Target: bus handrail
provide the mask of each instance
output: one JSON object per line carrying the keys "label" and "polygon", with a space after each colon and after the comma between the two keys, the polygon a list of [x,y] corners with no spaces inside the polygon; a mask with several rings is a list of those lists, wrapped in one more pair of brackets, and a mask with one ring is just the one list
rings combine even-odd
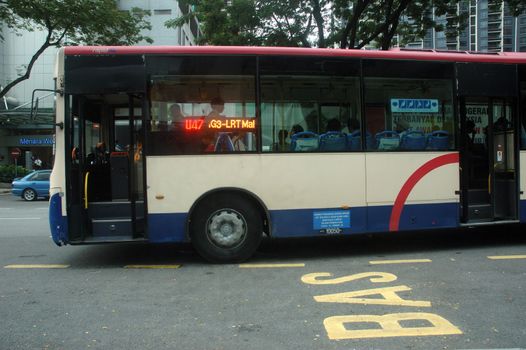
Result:
{"label": "bus handrail", "polygon": [[89,172],[90,171],[86,172],[84,184],[84,208],[87,209],[88,207],[88,186]]}

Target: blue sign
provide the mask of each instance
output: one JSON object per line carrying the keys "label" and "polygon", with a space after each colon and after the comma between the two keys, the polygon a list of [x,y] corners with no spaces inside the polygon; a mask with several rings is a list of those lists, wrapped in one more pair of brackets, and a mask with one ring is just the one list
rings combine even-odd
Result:
{"label": "blue sign", "polygon": [[328,229],[345,228],[350,228],[351,220],[350,210],[332,210],[328,211],[317,211],[313,212],[313,229],[316,230]]}
{"label": "blue sign", "polygon": [[23,137],[19,139],[19,144],[22,145],[32,146],[33,145],[53,145],[53,139],[52,137],[40,138],[35,138]]}
{"label": "blue sign", "polygon": [[413,99],[399,98],[391,99],[391,112],[400,113],[438,113],[438,108],[439,104],[437,99]]}

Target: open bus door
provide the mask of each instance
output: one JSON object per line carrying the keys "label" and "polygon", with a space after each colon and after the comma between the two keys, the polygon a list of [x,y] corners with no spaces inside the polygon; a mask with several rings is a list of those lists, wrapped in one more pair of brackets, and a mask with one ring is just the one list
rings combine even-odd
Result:
{"label": "open bus door", "polygon": [[460,158],[461,180],[461,221],[467,225],[475,224],[516,222],[518,218],[519,196],[519,163],[518,152],[519,148],[517,135],[518,125],[517,108],[519,93],[516,65],[500,65],[485,63],[456,63],[457,87],[460,117]]}
{"label": "open bus door", "polygon": [[73,95],[69,97],[70,111],[70,142],[72,150],[69,163],[68,192],[68,213],[71,242],[103,242],[141,240],[145,238],[144,166],[142,152],[144,136],[145,97],[141,94],[118,93],[101,95]]}
{"label": "open bus door", "polygon": [[462,217],[464,223],[504,222],[517,220],[518,210],[518,173],[516,164],[517,160],[516,123],[516,102],[515,98],[491,97],[461,97],[460,102],[461,128],[462,146],[461,151],[462,187]]}

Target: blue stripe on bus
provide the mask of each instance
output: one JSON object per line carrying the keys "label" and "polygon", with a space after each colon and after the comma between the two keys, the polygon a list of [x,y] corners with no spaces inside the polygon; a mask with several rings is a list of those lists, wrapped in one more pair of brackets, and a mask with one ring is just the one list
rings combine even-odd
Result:
{"label": "blue stripe on bus", "polygon": [[[431,229],[432,228],[450,228],[459,226],[459,203],[439,203],[437,204],[421,204],[405,205],[400,220],[399,230]],[[324,234],[322,231],[313,229],[313,213],[322,210],[339,210],[337,209],[302,209],[300,210],[276,210],[270,212],[272,225],[273,236],[278,237],[293,237],[308,236]],[[369,232],[385,232],[389,231],[389,224],[392,208],[392,206],[373,206],[369,207],[357,207],[351,208],[351,220],[350,229],[344,228],[338,233],[347,234]]]}
{"label": "blue stripe on bus", "polygon": [[[406,230],[459,227],[459,203],[439,203],[437,204],[405,204],[400,220],[399,230]],[[314,228],[319,224],[314,222],[314,213],[337,213],[341,208],[318,208],[314,209],[276,210],[270,210],[273,237],[302,237],[328,234],[323,230]],[[350,228],[342,228],[328,233],[335,233],[348,234],[370,232],[388,232],[392,206],[372,206],[370,207],[358,207],[350,208]],[[149,241],[157,243],[178,242],[187,241],[185,230],[187,217],[186,213],[170,213],[168,214],[149,214],[148,219],[148,228]]]}
{"label": "blue stripe on bus", "polygon": [[64,245],[68,243],[67,234],[68,230],[67,221],[67,217],[62,216],[61,199],[60,195],[57,193],[50,198],[49,205],[49,219],[51,234],[53,241],[59,246]]}
{"label": "blue stripe on bus", "polygon": [[405,205],[400,220],[399,230],[427,229],[436,228],[451,228],[458,227],[460,222],[460,203],[438,203],[436,204]]}
{"label": "blue stripe on bus", "polygon": [[[307,209],[285,210],[271,210],[270,213],[273,237],[298,237],[325,234],[322,230],[314,230],[313,214],[326,211],[331,212],[342,211],[342,208],[324,208],[322,209]],[[340,233],[345,234],[365,232],[366,228],[366,219],[367,207],[356,207],[350,209],[350,228],[341,228]]]}
{"label": "blue stripe on bus", "polygon": [[185,230],[187,217],[187,213],[170,213],[166,214],[148,214],[148,240],[151,242],[157,243],[180,242],[187,241]]}
{"label": "blue stripe on bus", "polygon": [[520,222],[526,222],[526,200],[521,200],[519,204]]}

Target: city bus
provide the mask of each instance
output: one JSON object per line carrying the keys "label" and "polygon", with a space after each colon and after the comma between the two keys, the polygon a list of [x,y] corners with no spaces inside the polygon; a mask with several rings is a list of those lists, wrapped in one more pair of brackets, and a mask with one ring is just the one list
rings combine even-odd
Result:
{"label": "city bus", "polygon": [[277,238],[407,231],[524,223],[526,219],[526,168],[526,54],[398,50],[382,51],[262,47],[100,47],[78,46],[59,49],[55,68],[56,90],[55,157],[50,189],[50,222],[52,238],[57,245],[129,242],[190,242],[200,255],[211,262],[238,262],[253,256],[264,235]]}

